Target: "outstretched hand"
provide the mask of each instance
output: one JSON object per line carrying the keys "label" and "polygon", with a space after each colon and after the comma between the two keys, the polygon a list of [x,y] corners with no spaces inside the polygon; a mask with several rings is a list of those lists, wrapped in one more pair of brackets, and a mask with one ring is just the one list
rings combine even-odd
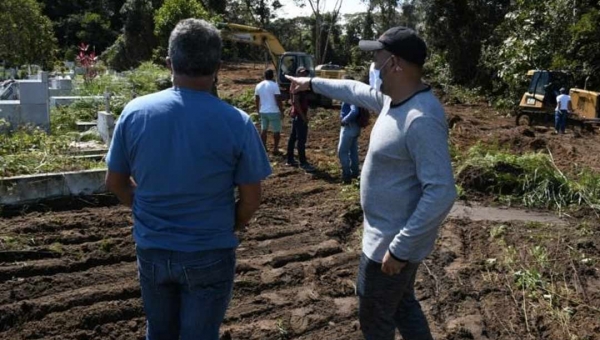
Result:
{"label": "outstretched hand", "polygon": [[310,79],[312,78],[306,77],[293,77],[288,75],[284,76],[289,80],[291,81],[290,90],[291,93],[296,93],[310,90],[309,86],[310,84]]}

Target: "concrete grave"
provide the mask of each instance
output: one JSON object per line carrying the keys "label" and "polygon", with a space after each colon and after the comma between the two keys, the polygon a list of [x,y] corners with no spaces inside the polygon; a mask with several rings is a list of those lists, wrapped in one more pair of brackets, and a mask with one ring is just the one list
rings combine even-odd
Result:
{"label": "concrete grave", "polygon": [[49,92],[50,97],[54,97],[67,96],[71,95],[73,87],[72,81],[71,77],[67,76],[63,77],[64,76],[57,76],[51,80],[51,86]]}
{"label": "concrete grave", "polygon": [[26,125],[36,126],[48,131],[50,127],[50,109],[48,103],[49,94],[48,75],[46,72],[41,72],[38,76],[39,80],[22,80],[18,81],[19,93],[19,100],[4,101],[0,101],[0,119],[6,120],[10,125],[12,129]]}
{"label": "concrete grave", "polygon": [[104,183],[106,169],[99,169],[97,170],[91,170],[33,175],[18,176],[5,178],[0,178],[0,205],[10,205],[21,204],[49,198],[82,195],[88,195],[107,192]]}
{"label": "concrete grave", "polygon": [[104,111],[100,111],[98,114],[97,125],[98,131],[104,142],[109,146],[111,142],[114,131],[115,125],[115,119],[113,115],[109,112]]}
{"label": "concrete grave", "polygon": [[54,97],[50,97],[50,107],[65,106],[67,106],[71,104],[76,101],[86,100],[91,101],[100,102],[104,100],[104,96],[52,96]]}

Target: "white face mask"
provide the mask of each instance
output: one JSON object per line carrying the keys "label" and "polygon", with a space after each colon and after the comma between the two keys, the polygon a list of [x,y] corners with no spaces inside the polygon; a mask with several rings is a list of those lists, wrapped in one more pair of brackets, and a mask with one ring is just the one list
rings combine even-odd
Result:
{"label": "white face mask", "polygon": [[381,89],[381,85],[380,70],[373,68],[371,78],[370,76],[370,80],[371,84],[370,85],[378,91],[382,90]]}
{"label": "white face mask", "polygon": [[375,88],[377,91],[381,91],[383,80],[381,71],[393,56],[394,55],[390,55],[386,60],[381,66],[379,69],[374,67],[375,83]]}

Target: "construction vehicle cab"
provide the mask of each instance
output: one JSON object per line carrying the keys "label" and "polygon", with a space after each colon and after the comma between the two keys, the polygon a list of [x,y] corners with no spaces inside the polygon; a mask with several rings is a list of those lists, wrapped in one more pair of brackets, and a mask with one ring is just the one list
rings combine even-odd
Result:
{"label": "construction vehicle cab", "polygon": [[[276,80],[279,86],[284,100],[289,99],[290,95],[289,90],[290,82],[285,76],[287,75],[296,76],[296,71],[301,67],[305,68],[309,73],[311,77],[317,76],[322,77],[341,79],[345,73],[342,69],[326,71],[321,71],[316,69],[314,63],[314,58],[309,54],[302,52],[287,52],[276,37],[270,32],[260,28],[236,24],[226,23],[222,23],[217,25],[220,30],[223,39],[232,41],[258,45],[266,48],[276,71]],[[315,95],[310,102],[320,104],[324,106],[331,106],[331,99],[324,96]]]}
{"label": "construction vehicle cab", "polygon": [[570,95],[574,112],[569,116],[568,123],[582,126],[588,126],[600,122],[599,93],[576,88],[572,88],[573,84],[573,78],[569,73],[562,71],[530,70],[527,74],[530,78],[528,89],[521,99],[516,120],[516,125],[530,125],[536,123],[548,123],[554,121],[554,114],[556,107],[556,97],[560,94],[559,90],[563,88],[567,89]]}
{"label": "construction vehicle cab", "polygon": [[280,87],[284,87],[289,90],[290,81],[285,77],[286,75],[295,76],[299,68],[303,68],[307,70],[312,78],[315,74],[315,69],[312,56],[302,52],[285,52],[280,58],[277,67],[278,81],[277,81],[280,85]]}
{"label": "construction vehicle cab", "polygon": [[319,65],[315,68],[317,74],[318,72],[319,76],[319,77],[333,79],[340,79],[340,72],[342,75],[345,73],[342,66],[334,64],[331,63]]}

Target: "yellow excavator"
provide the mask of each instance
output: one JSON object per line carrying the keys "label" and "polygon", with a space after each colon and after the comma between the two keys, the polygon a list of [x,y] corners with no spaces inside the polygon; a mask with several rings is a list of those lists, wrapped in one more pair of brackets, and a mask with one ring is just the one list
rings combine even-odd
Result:
{"label": "yellow excavator", "polygon": [[[276,80],[279,85],[284,100],[289,99],[289,93],[290,81],[284,76],[289,75],[295,76],[297,68],[303,67],[308,70],[311,77],[317,76],[324,78],[342,79],[345,74],[343,68],[336,65],[329,64],[314,66],[314,58],[309,54],[302,52],[287,52],[275,35],[268,31],[263,29],[244,25],[229,23],[219,23],[216,28],[220,29],[222,38],[227,40],[261,46],[266,48],[274,65],[276,73]],[[325,107],[330,107],[332,104],[332,100],[324,96],[317,96],[315,99],[319,104]]]}
{"label": "yellow excavator", "polygon": [[586,89],[572,88],[573,81],[571,75],[567,72],[562,71],[530,70],[527,74],[531,79],[527,92],[523,95],[519,105],[516,121],[516,125],[531,125],[539,123],[548,123],[554,121],[554,113],[556,106],[556,97],[558,96],[560,88],[568,88],[574,112],[568,117],[568,124],[580,126],[583,129],[593,129],[593,126],[600,124],[600,92],[589,91]]}

